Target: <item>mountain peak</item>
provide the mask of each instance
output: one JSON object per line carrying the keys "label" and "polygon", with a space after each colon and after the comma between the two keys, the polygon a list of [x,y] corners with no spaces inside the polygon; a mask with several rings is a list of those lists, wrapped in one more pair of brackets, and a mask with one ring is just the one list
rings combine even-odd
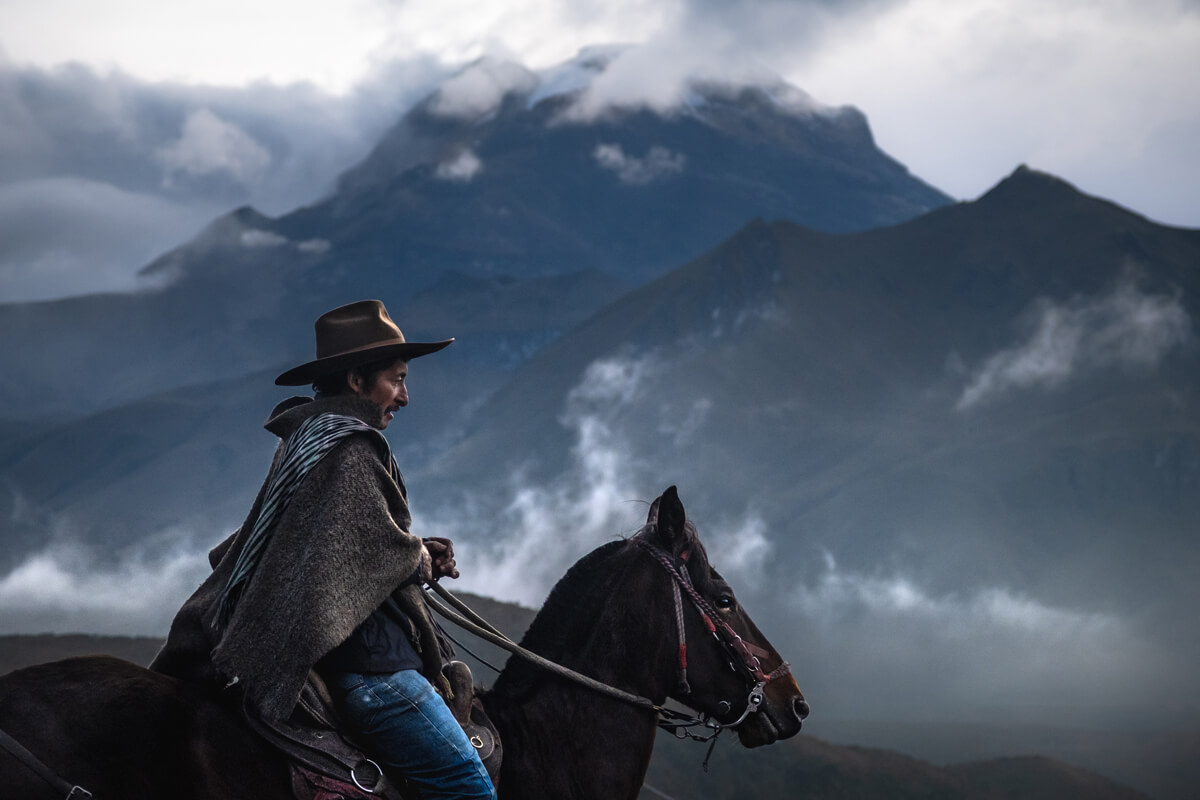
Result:
{"label": "mountain peak", "polygon": [[531,110],[546,101],[560,101],[553,118],[558,122],[588,123],[613,111],[649,109],[661,114],[692,113],[702,117],[705,106],[738,100],[745,92],[754,92],[780,112],[798,116],[826,115],[837,119],[853,109],[826,106],[776,74],[758,70],[737,75],[700,68],[681,72],[663,68],[654,52],[641,45],[609,44],[584,47],[569,60],[535,71],[518,62],[486,55],[461,69],[419,104],[418,108],[442,119],[469,121],[486,119],[500,111],[509,97],[521,98],[524,110]]}
{"label": "mountain peak", "polygon": [[980,197],[977,202],[990,207],[999,208],[1056,205],[1081,199],[1085,196],[1072,184],[1052,174],[1036,170],[1021,164],[1013,172]]}

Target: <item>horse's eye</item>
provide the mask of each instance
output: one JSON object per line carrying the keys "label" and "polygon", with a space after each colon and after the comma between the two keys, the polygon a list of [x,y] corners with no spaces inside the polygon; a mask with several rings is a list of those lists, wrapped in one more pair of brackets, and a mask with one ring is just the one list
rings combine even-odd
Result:
{"label": "horse's eye", "polygon": [[716,607],[722,610],[732,608],[734,604],[734,600],[732,596],[728,595],[722,595],[716,599]]}

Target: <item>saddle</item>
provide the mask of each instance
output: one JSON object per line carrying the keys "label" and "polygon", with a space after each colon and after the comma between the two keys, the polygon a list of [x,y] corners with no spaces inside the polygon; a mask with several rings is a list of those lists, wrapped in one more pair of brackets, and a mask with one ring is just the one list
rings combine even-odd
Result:
{"label": "saddle", "polygon": [[[384,773],[370,751],[354,741],[339,723],[332,698],[325,683],[315,671],[310,671],[295,711],[286,721],[268,724],[243,707],[243,715],[255,731],[284,754],[288,759],[294,797],[298,800],[415,800],[416,794],[399,775],[390,776]],[[494,785],[498,781],[503,749],[498,732],[487,716],[481,701],[476,695],[470,667],[461,661],[451,661],[442,668],[453,693],[446,703],[479,754]]]}

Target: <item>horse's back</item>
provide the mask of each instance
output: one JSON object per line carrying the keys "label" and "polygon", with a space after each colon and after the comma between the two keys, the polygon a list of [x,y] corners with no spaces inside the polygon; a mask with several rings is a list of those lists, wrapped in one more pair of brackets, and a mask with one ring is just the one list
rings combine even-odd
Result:
{"label": "horse's back", "polygon": [[[0,677],[0,726],[65,780],[92,791],[96,797],[135,800],[165,798],[254,798],[264,800],[287,797],[288,778],[280,757],[246,728],[233,710],[223,707],[196,687],[109,656],[86,656],[20,669]],[[0,751],[0,786],[31,786],[44,793],[46,785],[32,779],[28,768]]]}

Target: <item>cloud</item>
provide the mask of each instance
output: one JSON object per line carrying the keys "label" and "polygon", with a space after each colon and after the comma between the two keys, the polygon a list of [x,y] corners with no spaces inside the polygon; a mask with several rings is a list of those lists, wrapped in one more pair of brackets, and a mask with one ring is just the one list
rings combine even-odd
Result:
{"label": "cloud", "polygon": [[46,65],[77,61],[94,66],[120,65],[122,69],[150,81],[180,80],[225,84],[271,81],[276,83],[317,82],[329,91],[345,92],[369,70],[372,56],[389,35],[389,3],[366,0],[333,4],[308,0],[253,0],[245,2],[183,0],[161,6],[151,6],[132,0],[107,0],[91,3],[49,1],[39,5],[0,3],[0,29],[7,33],[5,45],[12,60]]}
{"label": "cloud", "polygon": [[249,229],[241,232],[239,239],[242,245],[249,248],[268,247],[278,247],[287,244],[289,240],[285,237],[273,232],[256,229]]}
{"label": "cloud", "polygon": [[615,172],[621,182],[632,185],[645,185],[682,172],[687,157],[661,146],[652,146],[644,157],[639,158],[625,154],[620,144],[599,144],[593,152],[593,157],[602,168]]}
{"label": "cloud", "polygon": [[465,149],[458,152],[453,159],[438,164],[434,175],[439,179],[457,182],[469,182],[482,170],[482,161],[469,149]]}
{"label": "cloud", "polygon": [[[464,589],[537,608],[555,583],[577,559],[609,540],[633,534],[643,526],[652,498],[667,487],[649,464],[639,456],[622,427],[632,409],[645,413],[652,376],[663,367],[659,356],[649,353],[638,357],[614,356],[600,359],[587,366],[577,384],[568,392],[559,421],[574,435],[570,466],[548,482],[537,485],[518,473],[500,497],[486,498],[474,491],[466,502],[421,517],[421,529],[462,541],[465,531],[475,532],[460,550]],[[756,577],[772,553],[768,528],[760,516],[748,510],[739,515],[735,509],[718,520],[695,520],[715,566],[731,579]],[[662,426],[678,417],[669,407],[658,410]],[[702,397],[695,400],[703,415],[712,403]]]}
{"label": "cloud", "polygon": [[[237,7],[287,33],[263,39],[256,25],[222,25],[211,6],[185,0],[149,14],[132,0],[112,0],[63,14],[57,3],[0,3],[0,30],[20,31],[5,44],[13,61],[48,66],[74,61],[107,68],[113,64],[143,80],[236,85],[306,83],[330,94],[353,95],[386,63],[421,61],[444,72],[484,56],[519,61],[536,70],[558,64],[585,46],[615,41],[639,44],[597,83],[584,111],[631,103],[655,108],[678,107],[691,76],[738,77],[764,71],[782,76],[826,102],[855,105],[869,113],[877,142],[916,174],[957,197],[978,196],[1019,163],[1030,163],[1169,223],[1195,226],[1200,202],[1200,157],[1192,143],[1197,108],[1189,77],[1200,71],[1200,17],[1194,3],[1171,0],[1073,0],[952,3],[947,0],[662,0],[508,0],[481,5],[473,0],[387,0],[303,6],[268,0]],[[407,84],[376,85],[375,98],[391,104]],[[1172,140],[1172,158],[1162,158],[1162,137]],[[11,125],[17,118],[0,112],[0,119]]]}
{"label": "cloud", "polygon": [[[652,359],[611,358],[598,361],[587,367],[579,384],[570,391],[561,421],[576,434],[572,468],[547,486],[524,485],[519,475],[499,516],[499,529],[511,533],[498,539],[476,541],[464,555],[464,583],[492,596],[538,607],[551,587],[573,562],[604,541],[636,531],[644,521],[647,506],[635,501],[645,499],[637,489],[638,466],[614,424],[621,413],[637,403]],[[455,509],[444,523],[432,522],[451,530],[461,525],[462,509]]]}
{"label": "cloud", "polygon": [[755,514],[749,514],[736,526],[721,525],[715,527],[723,533],[704,533],[704,539],[710,560],[728,579],[739,576],[756,578],[762,575],[775,549],[767,534],[769,529],[763,519]]}
{"label": "cloud", "polygon": [[276,248],[294,244],[295,249],[299,252],[309,255],[323,255],[332,249],[332,243],[322,238],[314,238],[294,243],[286,237],[272,231],[250,228],[241,231],[237,239],[243,247],[252,248]]}
{"label": "cloud", "polygon": [[663,412],[656,430],[661,434],[669,436],[676,447],[681,447],[694,439],[696,433],[700,431],[712,412],[714,405],[711,399],[703,397],[693,399],[687,407],[679,413]]}
{"label": "cloud", "polygon": [[[444,91],[442,109],[453,114],[487,114],[507,90],[528,86],[530,76],[513,60],[550,72],[586,45],[623,40],[637,46],[605,49],[612,65],[597,76],[568,64],[555,89],[587,88],[573,112],[586,119],[616,105],[674,110],[689,102],[688,81],[707,77],[736,85],[780,75],[825,101],[854,104],[868,111],[877,141],[916,174],[958,197],[974,196],[1020,163],[1030,163],[1161,220],[1195,226],[1200,199],[1200,153],[1192,146],[1200,119],[1187,77],[1200,69],[1200,17],[1194,6],[1163,0],[1134,5],[1123,0],[949,4],[943,0],[667,2],[640,0],[495,3],[483,10],[469,0],[369,2],[345,11],[282,12],[277,18],[295,32],[263,47],[239,46],[248,26],[196,31],[213,18],[209,9],[192,14],[194,25],[179,26],[177,5],[148,16],[131,2],[109,3],[65,21],[52,3],[0,6],[0,28],[25,32],[5,45],[12,61],[0,61],[0,184],[70,178],[168,202],[173,211],[191,212],[189,230],[198,230],[216,214],[247,203],[276,216],[328,193],[338,174],[362,158],[400,113],[464,63],[487,57]],[[99,269],[72,256],[79,248],[51,243],[16,260],[0,249],[14,297],[127,288],[145,260]],[[126,219],[98,251],[162,252],[161,237]],[[781,104],[802,111],[813,99],[776,93]],[[224,41],[237,58],[212,59],[213,41]],[[70,36],[72,23],[88,34]],[[337,30],[338,52],[327,36]]]}
{"label": "cloud", "polygon": [[137,288],[136,271],[237,205],[251,205],[270,214],[286,212],[327,195],[339,174],[365,156],[405,107],[428,91],[448,70],[430,60],[417,58],[401,63],[379,63],[354,93],[341,96],[323,92],[310,85],[274,86],[264,83],[237,89],[148,83],[120,73],[76,65],[51,69],[18,67],[0,60],[0,233],[0,300],[29,300]]}
{"label": "cloud", "polygon": [[1132,280],[1126,279],[1111,293],[1103,297],[1076,298],[1061,306],[1043,298],[1036,303],[1026,322],[1031,331],[1025,341],[989,357],[963,390],[956,407],[965,410],[1014,389],[1061,386],[1082,373],[1110,367],[1152,368],[1174,347],[1191,338],[1191,321],[1178,296],[1143,294]]}
{"label": "cloud", "polygon": [[297,247],[300,252],[308,254],[321,255],[325,254],[332,248],[332,244],[328,240],[320,238],[305,240],[298,243]]}
{"label": "cloud", "polygon": [[444,83],[430,100],[429,111],[443,117],[473,119],[491,114],[498,109],[505,96],[512,92],[525,93],[530,92],[537,86],[538,78],[525,67],[515,62],[486,57],[464,69]]}
{"label": "cloud", "polygon": [[83,544],[57,543],[29,556],[0,578],[0,633],[86,633],[118,635],[165,635],[177,609],[210,572],[206,553],[189,546],[187,536],[171,533],[158,542],[129,553],[116,562],[108,562]]}
{"label": "cloud", "polygon": [[196,234],[201,221],[217,214],[217,207],[183,205],[149,194],[124,190],[108,183],[66,177],[29,180],[0,185],[0,302],[19,302],[106,291],[130,291],[148,286],[135,270],[165,250]]}
{"label": "cloud", "polygon": [[172,176],[178,172],[199,176],[223,172],[245,186],[251,186],[260,179],[270,165],[271,155],[267,150],[238,127],[220,118],[206,107],[188,113],[179,139],[158,149],[155,156],[165,169],[165,183],[170,186]]}
{"label": "cloud", "polygon": [[952,3],[941,0],[906,0],[839,23],[815,47],[798,49],[792,58],[771,62],[786,77],[829,103],[852,103],[868,113],[877,142],[917,175],[957,197],[977,197],[1016,165],[1024,162],[1065,177],[1086,191],[1108,197],[1160,220],[1195,227],[1200,206],[1200,154],[1193,146],[1165,164],[1157,157],[1155,139],[1165,127],[1196,119],[1197,102],[1189,76],[1200,72],[1200,17],[1194,5],[1165,0],[1136,4],[1120,0],[1082,0]]}
{"label": "cloud", "polygon": [[908,718],[985,719],[998,708],[1007,708],[1010,722],[1034,721],[1050,707],[1061,721],[1063,709],[1084,710],[1136,704],[1156,694],[1160,704],[1166,700],[1160,687],[1176,684],[1175,668],[1159,647],[1145,639],[1132,621],[1103,611],[1053,605],[1002,586],[982,586],[954,593],[937,594],[901,572],[874,575],[842,570],[828,552],[823,572],[788,592],[788,602],[805,628],[808,657],[825,663],[812,693],[826,694],[828,704],[845,704],[843,713],[882,718],[903,709]]}
{"label": "cloud", "polygon": [[[1092,723],[1115,707],[1143,707],[1153,715],[1175,700],[1191,664],[1162,634],[1124,613],[1079,600],[1052,600],[1000,583],[983,581],[961,569],[941,589],[925,583],[901,563],[879,573],[840,568],[831,552],[810,567],[782,567],[806,563],[792,551],[806,546],[803,530],[772,531],[750,501],[743,509],[696,520],[712,562],[728,578],[774,646],[790,660],[802,686],[831,719],[881,719],[896,715],[919,720],[989,721],[1001,712],[1014,725],[1047,719]],[[538,485],[516,475],[502,497],[486,498],[472,491],[467,502],[420,517],[422,530],[459,541],[462,588],[535,607],[574,561],[604,542],[633,533],[641,526],[660,471],[631,439],[627,422],[633,416],[657,415],[660,422],[677,415],[659,407],[655,379],[666,363],[660,354],[606,357],[588,365],[565,399],[560,420],[574,435],[569,466]]]}
{"label": "cloud", "polygon": [[1086,637],[1103,635],[1120,627],[1116,618],[1106,614],[1083,612],[1051,607],[1003,588],[990,587],[977,590],[964,597],[956,594],[934,595],[903,575],[873,576],[841,570],[832,554],[824,553],[825,569],[813,587],[801,586],[794,591],[791,601],[802,613],[824,625],[837,625],[851,618],[866,615],[885,620],[913,619],[928,621],[939,636],[949,640],[979,635],[986,629],[990,636],[1002,631],[1024,635],[1049,635],[1065,631]]}
{"label": "cloud", "polygon": [[817,0],[790,2],[751,0],[725,3],[695,0],[665,5],[653,28],[639,38],[622,33],[605,41],[631,42],[631,46],[606,54],[607,67],[589,82],[584,92],[564,115],[565,120],[590,121],[614,108],[648,108],[661,113],[673,113],[695,101],[691,87],[698,82],[737,88],[753,84],[780,88],[781,107],[798,112],[811,113],[825,108],[803,92],[782,91],[784,76],[820,47],[822,40],[840,28],[904,0],[867,0],[863,2],[830,3]]}

